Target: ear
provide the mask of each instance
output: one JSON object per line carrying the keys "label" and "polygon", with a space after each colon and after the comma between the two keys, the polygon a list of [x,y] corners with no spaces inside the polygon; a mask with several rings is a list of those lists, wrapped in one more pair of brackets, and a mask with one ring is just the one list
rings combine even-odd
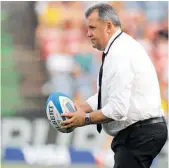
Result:
{"label": "ear", "polygon": [[107,32],[110,33],[111,33],[112,28],[112,24],[109,20],[107,23]]}

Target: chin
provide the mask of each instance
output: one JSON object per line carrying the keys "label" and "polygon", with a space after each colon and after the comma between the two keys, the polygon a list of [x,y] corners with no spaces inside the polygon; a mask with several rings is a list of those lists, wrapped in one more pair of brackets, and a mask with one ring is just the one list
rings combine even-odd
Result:
{"label": "chin", "polygon": [[94,48],[96,48],[100,51],[104,51],[99,47],[94,46],[96,47]]}
{"label": "chin", "polygon": [[96,46],[98,45],[93,44],[92,47],[97,49],[100,50],[101,50],[100,47]]}
{"label": "chin", "polygon": [[95,44],[92,45],[93,48],[97,48]]}

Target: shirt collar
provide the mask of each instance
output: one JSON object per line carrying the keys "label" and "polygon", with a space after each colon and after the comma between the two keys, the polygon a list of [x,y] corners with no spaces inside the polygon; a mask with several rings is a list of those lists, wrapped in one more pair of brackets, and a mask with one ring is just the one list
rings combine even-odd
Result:
{"label": "shirt collar", "polygon": [[104,53],[107,53],[109,47],[111,43],[116,37],[120,32],[122,32],[120,28],[112,35],[113,36],[109,39],[108,43],[105,48]]}

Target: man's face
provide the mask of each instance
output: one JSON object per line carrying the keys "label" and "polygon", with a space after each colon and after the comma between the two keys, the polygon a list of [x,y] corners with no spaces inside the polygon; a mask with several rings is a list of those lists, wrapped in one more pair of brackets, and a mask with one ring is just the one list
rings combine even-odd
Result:
{"label": "man's face", "polygon": [[98,12],[96,11],[94,11],[88,16],[87,21],[87,26],[88,30],[87,35],[90,39],[92,43],[92,45],[93,47],[103,51],[106,46],[107,42],[108,42],[108,38],[107,27],[106,22],[103,21],[98,18]]}

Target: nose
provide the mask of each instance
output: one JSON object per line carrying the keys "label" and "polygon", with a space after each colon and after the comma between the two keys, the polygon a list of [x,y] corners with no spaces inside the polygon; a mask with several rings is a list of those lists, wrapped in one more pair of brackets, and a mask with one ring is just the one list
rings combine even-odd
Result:
{"label": "nose", "polygon": [[92,35],[91,31],[88,30],[87,33],[87,37],[91,37]]}

